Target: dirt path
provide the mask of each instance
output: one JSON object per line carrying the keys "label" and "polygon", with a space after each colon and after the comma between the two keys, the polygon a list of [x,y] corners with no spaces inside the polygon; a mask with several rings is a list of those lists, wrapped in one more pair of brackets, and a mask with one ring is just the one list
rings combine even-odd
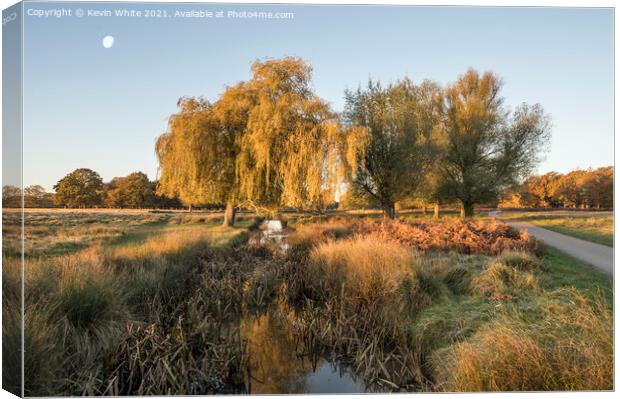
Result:
{"label": "dirt path", "polygon": [[519,230],[526,230],[531,235],[542,242],[588,264],[607,275],[613,278],[613,248],[569,236],[539,227],[526,222],[501,219],[499,215],[499,211],[489,212],[489,216],[495,217],[501,220],[507,224]]}

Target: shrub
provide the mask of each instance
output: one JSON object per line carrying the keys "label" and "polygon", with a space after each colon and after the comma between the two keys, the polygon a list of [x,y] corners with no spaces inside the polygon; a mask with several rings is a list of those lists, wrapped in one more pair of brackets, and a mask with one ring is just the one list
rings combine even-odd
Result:
{"label": "shrub", "polygon": [[454,219],[449,222],[409,221],[411,222],[362,219],[353,225],[354,231],[360,234],[374,234],[381,237],[385,241],[397,241],[405,245],[415,247],[424,251],[432,250],[437,251],[455,251],[466,254],[475,254],[496,255],[508,250],[513,250],[537,253],[541,251],[539,244],[525,232],[520,232],[501,222],[463,221]]}

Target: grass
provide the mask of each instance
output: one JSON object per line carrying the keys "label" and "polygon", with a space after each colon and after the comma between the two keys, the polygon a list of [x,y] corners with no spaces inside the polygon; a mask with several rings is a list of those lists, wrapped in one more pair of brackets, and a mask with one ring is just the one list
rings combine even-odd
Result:
{"label": "grass", "polygon": [[[113,394],[151,391],[145,386],[144,391],[124,385],[125,381],[117,381],[113,384],[107,379],[111,370],[102,369],[102,365],[114,362],[122,369],[119,349],[150,326],[156,330],[149,330],[153,339],[164,341],[161,335],[174,325],[173,315],[187,298],[187,289],[191,285],[200,256],[206,249],[223,250],[233,244],[244,228],[225,228],[214,222],[195,220],[193,216],[184,216],[181,223],[172,222],[169,216],[137,214],[117,214],[54,213],[45,217],[33,213],[30,225],[38,234],[26,233],[28,253],[25,266],[26,328],[25,343],[28,355],[25,360],[27,395],[74,394]],[[18,301],[20,261],[10,249],[3,256],[3,285],[5,302]],[[70,251],[57,251],[58,246],[66,243],[69,236],[79,245]],[[11,342],[12,331],[20,330],[16,327],[3,329],[3,336]],[[210,393],[211,386],[206,383],[198,388]],[[179,394],[186,392],[186,386],[177,386]],[[13,350],[4,351],[8,360]],[[15,243],[5,240],[9,247]],[[219,345],[228,349],[229,343]],[[10,231],[10,223],[3,226]]]}
{"label": "grass", "polygon": [[531,212],[509,213],[503,213],[501,218],[517,219],[527,221],[537,226],[578,238],[608,246],[613,247],[613,213],[607,212],[582,212],[578,211],[572,212],[559,211],[555,212]]}
{"label": "grass", "polygon": [[[314,226],[315,246],[308,243],[308,232],[304,231],[303,247],[310,251],[310,266],[296,273],[287,287],[295,287],[312,300],[313,311],[306,310],[306,316],[296,321],[314,334],[314,342],[336,351],[350,360],[365,379],[381,389],[428,390],[437,391],[610,389],[612,368],[611,280],[592,271],[573,259],[551,249],[541,258],[530,252],[510,250],[489,257],[484,246],[477,247],[484,255],[468,254],[472,248],[456,246],[467,254],[434,252],[407,256],[406,245],[393,243],[407,229],[392,227],[389,234],[375,224],[381,234],[368,230],[365,235],[326,241],[318,226]],[[529,378],[536,373],[520,374],[516,368],[549,374],[545,379]],[[381,278],[373,277],[376,270],[381,270]],[[409,258],[409,272],[402,270]],[[530,356],[536,356],[535,364],[530,364]],[[571,303],[579,304],[577,309],[569,308]]]}
{"label": "grass", "polygon": [[531,310],[531,314],[525,314],[513,307],[501,311],[492,322],[484,325],[468,339],[435,352],[432,356],[432,362],[438,384],[436,388],[447,391],[523,391],[546,390],[613,390],[613,337],[610,333],[613,329],[613,319],[604,301],[591,302],[573,288],[549,293],[535,299],[536,307]]}
{"label": "grass", "polygon": [[[389,222],[356,218],[340,217],[313,223],[305,219],[291,223],[296,230],[286,239],[291,248],[285,253],[259,241],[260,231],[247,231],[252,222],[248,217],[235,228],[221,227],[219,216],[129,213],[54,213],[34,218],[31,253],[26,259],[26,394],[31,396],[60,395],[140,395],[246,393],[254,371],[296,369],[292,363],[273,365],[266,356],[254,358],[247,345],[257,339],[252,332],[269,335],[269,327],[247,328],[248,317],[266,321],[282,330],[294,353],[279,351],[277,359],[293,359],[299,354],[324,354],[349,366],[371,391],[451,391],[612,389],[612,281],[554,249],[544,248],[501,224],[483,219],[468,223],[447,219],[440,222],[414,220]],[[3,300],[15,302],[19,297],[19,259],[10,250],[3,255]],[[4,312],[3,342],[17,342],[17,318]],[[76,237],[77,248],[58,252],[57,243],[67,243],[67,237]],[[279,390],[291,385],[281,381],[268,385]],[[17,352],[5,350],[5,360]]]}

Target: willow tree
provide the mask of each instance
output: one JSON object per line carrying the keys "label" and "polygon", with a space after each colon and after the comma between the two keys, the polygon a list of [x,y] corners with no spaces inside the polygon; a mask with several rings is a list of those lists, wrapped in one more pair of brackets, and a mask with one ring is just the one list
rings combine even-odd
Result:
{"label": "willow tree", "polygon": [[346,93],[345,119],[349,126],[362,126],[368,133],[363,161],[359,164],[352,183],[359,188],[358,192],[363,192],[382,207],[385,217],[395,218],[395,203],[412,197],[430,166],[433,153],[432,144],[433,133],[437,128],[441,112],[441,92],[437,85],[428,80],[417,86],[407,79],[385,87],[377,83],[369,82],[367,89]]}
{"label": "willow tree", "polygon": [[461,217],[472,217],[474,204],[497,200],[500,190],[518,182],[529,174],[540,158],[540,154],[549,140],[549,118],[545,115],[541,106],[537,104],[533,106],[522,104],[511,114],[505,111],[500,93],[501,80],[490,71],[481,75],[471,68],[446,90],[444,128],[445,139],[447,143],[442,162],[442,190],[461,203]]}
{"label": "willow tree", "polygon": [[156,151],[160,165],[160,175],[157,193],[171,197],[177,197],[191,208],[192,204],[205,203],[219,203],[226,204],[224,225],[234,224],[234,209],[236,194],[235,177],[236,131],[229,130],[222,126],[220,113],[216,107],[203,99],[183,98],[178,101],[179,112],[170,117],[168,132],[159,137],[156,143]]}
{"label": "willow tree", "polygon": [[347,177],[362,152],[366,133],[363,129],[342,127],[326,103],[316,96],[310,88],[311,67],[295,57],[254,63],[252,67],[253,76],[250,80],[227,88],[218,100],[212,104],[202,99],[182,99],[179,103],[180,111],[169,119],[169,131],[158,139],[156,149],[160,164],[160,193],[178,197],[185,203],[226,203],[225,225],[233,225],[236,205],[250,207],[259,213],[275,215],[282,207],[306,208],[315,205],[334,192],[336,186]]}
{"label": "willow tree", "polygon": [[246,204],[260,213],[275,214],[282,207],[308,208],[320,203],[327,197],[333,197],[337,186],[357,164],[365,143],[366,131],[358,128],[343,128],[327,104],[313,93],[310,86],[311,67],[296,57],[254,63],[252,67],[253,77],[247,84],[247,89],[253,93],[254,103],[249,113],[245,133],[240,138],[236,167],[240,196]]}

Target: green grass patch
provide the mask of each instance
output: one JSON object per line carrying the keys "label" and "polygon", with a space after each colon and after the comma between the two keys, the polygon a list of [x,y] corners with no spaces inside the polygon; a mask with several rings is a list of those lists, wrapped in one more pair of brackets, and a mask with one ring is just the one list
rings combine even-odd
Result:
{"label": "green grass patch", "polygon": [[539,280],[543,289],[550,290],[566,287],[574,287],[592,299],[601,293],[611,308],[613,301],[613,287],[612,280],[607,276],[558,250],[550,247],[546,247],[546,252],[543,259],[543,267],[545,271],[540,276]]}
{"label": "green grass patch", "polygon": [[506,212],[501,214],[501,218],[506,219],[515,219],[529,222],[537,226],[578,238],[589,241],[612,247],[613,245],[613,213],[608,212],[576,211],[572,212],[564,211],[550,211],[548,212]]}

